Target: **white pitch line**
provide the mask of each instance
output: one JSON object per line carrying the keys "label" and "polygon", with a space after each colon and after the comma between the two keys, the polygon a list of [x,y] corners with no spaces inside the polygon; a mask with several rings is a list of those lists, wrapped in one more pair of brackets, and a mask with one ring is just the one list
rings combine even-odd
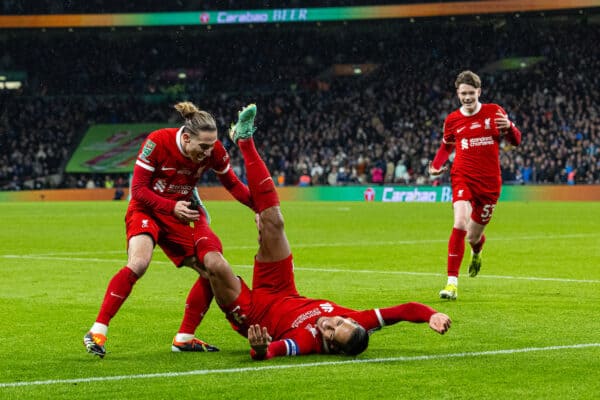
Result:
{"label": "white pitch line", "polygon": [[[356,242],[337,242],[315,243],[296,243],[291,246],[294,248],[315,248],[338,247],[392,246],[397,245],[415,245],[437,243],[445,243],[449,240],[446,238],[442,239],[430,239],[408,240],[382,241],[370,242],[366,241]],[[488,238],[487,240],[491,242],[496,241],[518,241],[541,240],[558,240],[580,238],[587,238],[600,236],[600,234],[589,233],[587,234],[575,234],[555,235],[549,236],[545,235],[500,237]],[[58,256],[63,255],[67,256],[80,255],[105,254],[126,254],[126,249],[120,250],[106,250],[73,252],[69,251],[63,252],[41,253],[37,256]],[[242,246],[226,246],[226,250],[236,250],[257,249],[257,244]],[[3,255],[0,257],[12,257],[16,255]]]}
{"label": "white pitch line", "polygon": [[[303,271],[333,273],[347,273],[393,275],[429,276],[440,277],[446,275],[441,273],[406,271],[390,271],[368,270],[358,270],[338,268],[297,267],[295,265],[294,271]],[[53,261],[62,261],[87,263],[92,262],[117,264],[123,262],[123,259],[109,259],[73,257],[61,257],[30,255],[5,255],[0,258],[11,259],[27,259]],[[579,279],[546,277],[508,276],[479,274],[478,277],[482,279],[501,279],[514,280],[537,281],[565,282],[578,283],[586,283],[599,284],[600,280]],[[171,265],[171,261],[152,260],[153,264]],[[246,268],[251,269],[254,265],[247,265],[233,264],[232,267],[237,268]]]}
{"label": "white pitch line", "polygon": [[191,370],[191,371],[112,376],[66,379],[45,380],[41,381],[11,382],[0,383],[0,388],[31,386],[63,384],[86,383],[105,381],[115,381],[139,379],[166,378],[199,375],[240,373],[273,370],[295,369],[335,365],[364,364],[398,362],[425,361],[458,358],[480,357],[513,354],[535,352],[564,350],[600,347],[600,343],[587,343],[585,344],[562,345],[542,347],[531,347],[516,349],[509,349],[473,352],[468,352],[434,355],[427,355],[407,357],[398,357],[367,359],[358,359],[335,361],[314,362],[289,365],[265,365],[254,367],[219,369]]}

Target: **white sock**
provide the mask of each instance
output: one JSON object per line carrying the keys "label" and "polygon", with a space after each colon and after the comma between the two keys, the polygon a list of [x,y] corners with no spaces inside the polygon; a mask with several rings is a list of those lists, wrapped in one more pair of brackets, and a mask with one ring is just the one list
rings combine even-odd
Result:
{"label": "white sock", "polygon": [[95,322],[91,328],[90,330],[92,333],[96,333],[101,334],[105,336],[107,336],[107,334],[108,326],[104,324],[96,322]]}
{"label": "white sock", "polygon": [[180,342],[185,342],[190,341],[194,338],[194,334],[182,333],[177,333],[175,339],[175,341]]}
{"label": "white sock", "polygon": [[448,276],[447,284],[449,285],[452,284],[456,286],[458,286],[458,277],[452,276]]}

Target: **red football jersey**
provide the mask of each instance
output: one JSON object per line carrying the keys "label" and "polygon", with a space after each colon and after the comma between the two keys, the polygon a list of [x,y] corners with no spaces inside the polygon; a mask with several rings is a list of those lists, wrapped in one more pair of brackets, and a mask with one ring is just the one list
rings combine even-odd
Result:
{"label": "red football jersey", "polygon": [[275,355],[295,355],[328,352],[327,348],[321,334],[315,324],[320,317],[340,316],[354,319],[367,330],[374,330],[381,326],[375,310],[358,311],[344,307],[327,300],[312,299],[301,296],[290,296],[275,300],[272,304],[264,318],[260,321],[261,325],[266,327],[274,341],[280,340],[285,344],[285,348],[281,347],[281,354]]}
{"label": "red football jersey", "polygon": [[[142,145],[136,161],[136,165],[152,173],[150,188],[156,195],[174,201],[189,200],[192,192],[203,173],[208,169],[212,169],[219,174],[223,174],[230,169],[229,156],[227,152],[220,141],[216,142],[212,154],[200,163],[195,163],[184,155],[182,150],[181,135],[182,128],[166,128],[151,132]],[[144,204],[132,197],[129,208],[145,210]]]}
{"label": "red football jersey", "polygon": [[501,185],[501,177],[499,159],[499,146],[501,139],[500,133],[493,120],[497,117],[496,113],[500,110],[503,114],[507,114],[498,104],[482,104],[480,110],[472,115],[464,115],[459,108],[447,116],[444,125],[443,142],[449,144],[455,144],[455,156],[451,171],[452,176],[478,182],[483,185],[494,187]]}

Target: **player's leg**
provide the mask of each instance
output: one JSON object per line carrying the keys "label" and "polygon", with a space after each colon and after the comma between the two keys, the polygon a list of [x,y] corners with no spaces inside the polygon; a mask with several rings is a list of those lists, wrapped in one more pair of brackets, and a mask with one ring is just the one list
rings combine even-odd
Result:
{"label": "player's leg", "polygon": [[467,226],[472,208],[470,202],[466,200],[458,200],[453,203],[454,217],[453,229],[448,242],[447,267],[447,284],[439,293],[440,297],[453,300],[457,298],[458,277],[461,264],[464,256],[465,242],[465,238],[467,231]]}
{"label": "player's leg", "polygon": [[208,225],[206,218],[202,216],[200,220],[194,223],[194,228],[174,222],[169,224],[168,234],[162,236],[166,239],[160,243],[163,250],[176,265],[190,267],[201,274],[191,288],[186,299],[182,322],[173,340],[171,349],[175,352],[195,352],[218,351],[217,347],[211,345],[195,337],[196,332],[210,306],[213,296],[212,288],[209,280],[206,276],[202,276],[203,272],[199,267],[198,258],[204,258],[206,253],[211,251],[222,252],[222,243]]}
{"label": "player's leg", "polygon": [[471,220],[468,227],[467,234],[467,239],[471,247],[471,257],[469,265],[469,273],[470,277],[475,277],[479,272],[481,268],[482,264],[482,249],[486,239],[484,233],[485,225],[480,224],[472,220]]}
{"label": "player's leg", "polygon": [[237,123],[231,127],[230,135],[239,147],[243,157],[248,179],[248,185],[254,204],[255,211],[258,213],[257,224],[260,245],[256,257],[257,261],[264,262],[270,262],[282,260],[289,256],[291,252],[288,240],[284,231],[284,220],[279,205],[279,199],[274,182],[266,165],[256,149],[253,136],[256,129],[253,125],[256,112],[256,106],[251,104],[240,111]]}
{"label": "player's leg", "polygon": [[475,199],[472,212],[467,230],[467,239],[471,247],[471,258],[469,266],[469,276],[474,277],[478,275],[482,265],[482,251],[486,238],[484,234],[485,226],[491,221],[492,215],[499,197],[499,192],[495,192],[490,194],[478,195]]}
{"label": "player's leg", "polygon": [[128,264],[116,273],[110,281],[106,290],[104,298],[95,322],[83,339],[84,344],[88,352],[104,358],[105,352],[105,345],[109,323],[116,314],[131,292],[134,285],[137,281],[146,271],[151,260],[154,247],[154,242],[151,236],[144,234],[133,236],[129,239],[128,254]]}

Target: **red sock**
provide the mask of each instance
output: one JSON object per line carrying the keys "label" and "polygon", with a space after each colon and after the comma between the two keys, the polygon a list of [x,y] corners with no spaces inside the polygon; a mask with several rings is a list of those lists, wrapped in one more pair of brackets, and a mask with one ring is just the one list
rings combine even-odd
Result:
{"label": "red sock", "polygon": [[110,321],[116,314],[131,292],[134,285],[138,279],[138,277],[129,267],[125,266],[115,274],[109,283],[98,315],[96,321],[108,326]]}
{"label": "red sock", "polygon": [[464,240],[466,235],[466,231],[454,228],[453,227],[452,233],[449,240],[448,247],[448,255],[447,272],[448,276],[453,276],[458,277],[459,271],[462,261],[464,254],[465,244]]}
{"label": "red sock", "polygon": [[253,138],[238,140],[238,145],[243,156],[245,165],[248,182],[248,186],[255,206],[255,211],[259,213],[268,208],[279,205],[279,198],[274,183],[268,170],[264,162],[261,158],[256,149]]}
{"label": "red sock", "polygon": [[185,333],[194,334],[196,329],[200,324],[205,314],[208,310],[213,297],[213,293],[210,285],[210,281],[200,276],[189,292],[186,302],[183,320],[179,329],[178,333]]}
{"label": "red sock", "polygon": [[485,242],[486,238],[484,234],[482,234],[480,241],[476,244],[471,246],[474,253],[480,253]]}

